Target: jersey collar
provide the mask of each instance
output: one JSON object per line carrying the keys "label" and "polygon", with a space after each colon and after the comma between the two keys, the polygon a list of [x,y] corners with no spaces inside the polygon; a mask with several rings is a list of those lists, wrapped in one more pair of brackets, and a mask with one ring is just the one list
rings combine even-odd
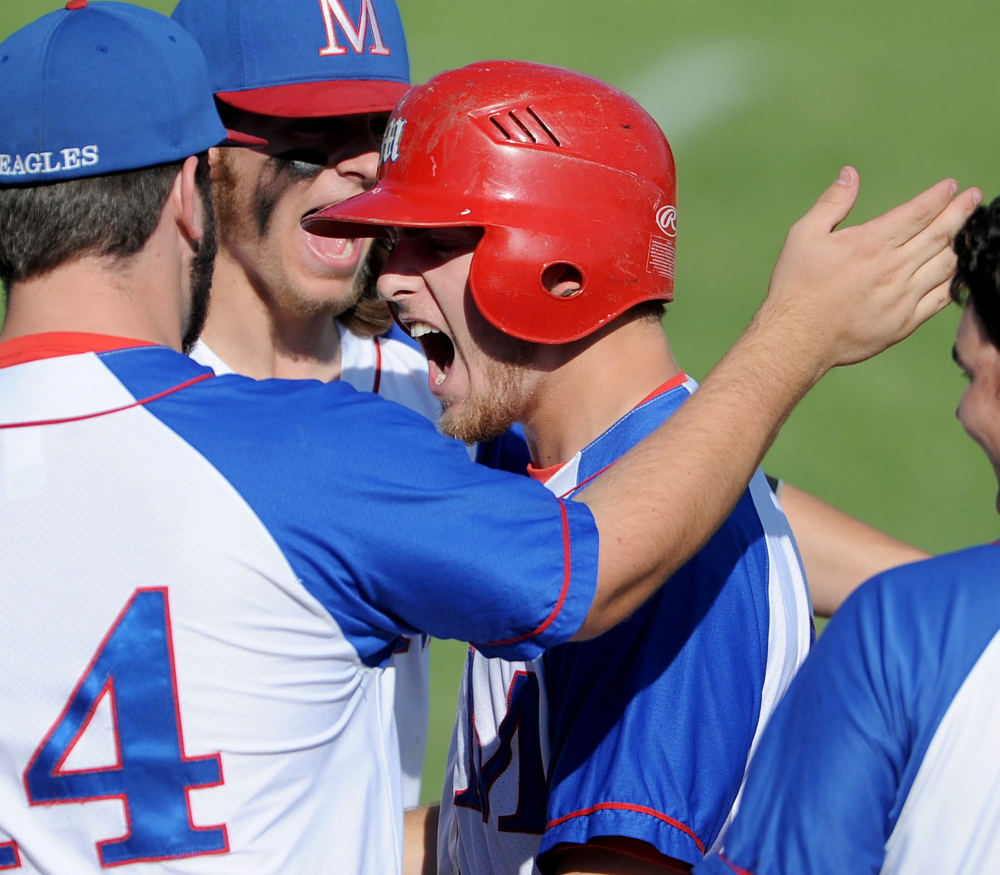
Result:
{"label": "jersey collar", "polygon": [[16,337],[0,344],[0,369],[37,360],[87,353],[99,353],[140,346],[157,346],[158,344],[144,340],[78,332],[47,332]]}
{"label": "jersey collar", "polygon": [[[685,373],[681,372],[664,383],[640,401],[633,410],[670,391],[684,384],[689,378]],[[526,473],[533,479],[544,484],[563,468],[568,462],[561,462],[545,468],[538,468],[529,462]],[[577,484],[574,489],[583,484]]]}

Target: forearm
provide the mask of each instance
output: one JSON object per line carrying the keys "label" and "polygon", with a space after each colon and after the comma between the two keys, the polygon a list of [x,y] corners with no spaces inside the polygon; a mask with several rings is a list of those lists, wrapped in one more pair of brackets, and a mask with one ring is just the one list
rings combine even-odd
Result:
{"label": "forearm", "polygon": [[[766,312],[758,315],[736,344],[671,420],[599,478],[579,496],[593,511],[601,534],[599,581],[613,585],[599,589],[594,608],[577,637],[582,639],[601,632],[631,614],[708,539],[734,507],[791,409],[824,372],[807,354],[796,359],[790,349],[780,368],[773,367],[774,349],[785,329]],[[624,588],[616,585],[625,576],[634,584]],[[641,494],[635,495],[635,484],[642,484]]]}
{"label": "forearm", "polygon": [[436,805],[406,810],[404,814],[404,834],[403,875],[435,875],[437,868],[436,852],[437,848],[437,830],[439,809]]}
{"label": "forearm", "polygon": [[889,568],[927,558],[929,554],[873,528],[812,495],[786,483],[780,494],[780,501],[788,517],[805,567],[814,609],[819,616],[830,617],[850,593],[865,580]]}

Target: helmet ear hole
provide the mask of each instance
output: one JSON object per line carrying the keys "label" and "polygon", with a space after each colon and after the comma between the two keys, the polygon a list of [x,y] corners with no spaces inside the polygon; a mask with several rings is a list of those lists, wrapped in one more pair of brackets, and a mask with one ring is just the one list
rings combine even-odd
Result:
{"label": "helmet ear hole", "polygon": [[566,263],[555,263],[545,267],[541,275],[541,281],[547,292],[555,298],[569,298],[577,296],[583,291],[584,279],[582,272],[574,265]]}

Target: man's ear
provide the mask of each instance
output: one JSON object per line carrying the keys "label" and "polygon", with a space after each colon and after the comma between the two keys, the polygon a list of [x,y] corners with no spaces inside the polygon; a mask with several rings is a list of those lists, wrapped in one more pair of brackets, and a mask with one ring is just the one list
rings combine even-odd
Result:
{"label": "man's ear", "polygon": [[199,196],[196,178],[198,160],[197,156],[190,156],[184,162],[175,182],[171,196],[175,201],[178,210],[177,220],[182,230],[189,239],[195,242],[200,241],[204,230],[203,205]]}

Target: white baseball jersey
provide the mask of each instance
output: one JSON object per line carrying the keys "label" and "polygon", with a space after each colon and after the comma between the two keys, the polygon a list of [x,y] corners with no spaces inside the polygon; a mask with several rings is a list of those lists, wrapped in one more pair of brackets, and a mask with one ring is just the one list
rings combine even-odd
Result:
{"label": "white baseball jersey", "polygon": [[[394,325],[385,337],[364,337],[354,334],[337,320],[341,347],[341,379],[359,391],[371,392],[403,405],[436,423],[440,414],[440,405],[428,389],[427,362],[419,347]],[[401,759],[404,808],[419,805],[429,717],[430,653],[428,636],[412,638],[403,638],[389,668],[383,674],[383,682],[393,688]],[[191,353],[191,357],[221,375],[235,372],[200,339]]]}
{"label": "white baseball jersey", "polygon": [[572,635],[586,614],[596,586],[598,534],[586,506],[556,499],[539,485],[470,463],[462,446],[440,436],[424,418],[344,384],[222,377],[169,349],[119,339],[70,334],[20,338],[0,345],[0,555],[4,556],[0,677],[0,867],[35,873],[84,875],[108,868],[149,873],[317,875],[400,871],[402,816],[398,745],[390,687],[380,682],[384,667],[402,637],[430,634],[492,642],[485,649],[527,659]]}
{"label": "white baseball jersey", "polygon": [[727,838],[724,855],[708,859],[696,870],[700,873],[802,873],[806,875],[885,873],[900,875],[961,875],[1000,872],[1000,747],[996,742],[1000,719],[1000,544],[989,544],[888,571],[863,585],[837,612],[775,714],[751,766],[743,808]]}
{"label": "white baseball jersey", "polygon": [[[631,618],[595,640],[561,646],[532,661],[509,661],[469,649],[443,793],[438,858],[441,875],[530,875],[539,871],[534,860],[564,843],[580,845],[607,837],[625,837],[647,843],[660,854],[693,864],[718,843],[735,808],[749,756],[768,717],[808,651],[813,635],[808,592],[790,529],[762,473],[758,472],[737,507],[707,545]],[[694,383],[681,375],[643,402],[547,479],[548,488],[564,498],[591,481],[670,416],[691,393]]]}

